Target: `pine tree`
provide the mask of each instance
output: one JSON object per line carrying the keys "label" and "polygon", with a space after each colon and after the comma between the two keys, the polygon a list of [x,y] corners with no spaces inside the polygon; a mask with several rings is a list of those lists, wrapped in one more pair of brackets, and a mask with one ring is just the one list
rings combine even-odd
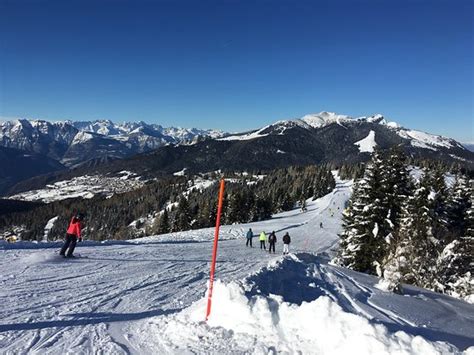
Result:
{"label": "pine tree", "polygon": [[462,206],[465,201],[464,196],[469,195],[466,208],[460,209],[460,205],[456,206],[463,219],[462,224],[463,228],[458,230],[460,234],[443,249],[438,261],[439,277],[438,290],[444,292],[453,296],[466,299],[473,298],[474,282],[474,275],[473,271],[474,259],[474,190],[471,183],[467,184],[467,180],[463,181],[459,178],[459,183],[455,184],[454,194],[455,196],[454,201],[458,201]]}
{"label": "pine tree", "polygon": [[209,203],[205,202],[204,202],[199,210],[196,223],[196,228],[203,228],[211,226],[210,215],[210,210]]}
{"label": "pine tree", "polygon": [[340,250],[335,262],[341,265],[351,268],[355,270],[375,274],[377,266],[381,264],[386,252],[386,242],[378,231],[384,222],[385,214],[381,202],[383,198],[380,193],[382,188],[380,186],[382,161],[379,154],[375,153],[371,163],[367,166],[364,177],[355,184],[353,194],[350,200],[349,207],[343,218],[343,231],[340,236],[341,240]]}
{"label": "pine tree", "polygon": [[158,234],[164,234],[169,232],[170,230],[169,221],[169,217],[167,209],[165,208],[161,215],[156,217],[155,222],[153,228],[153,233]]}
{"label": "pine tree", "polygon": [[181,196],[175,213],[175,217],[173,223],[173,231],[181,231],[190,229],[191,223],[191,216],[188,202],[187,197]]}
{"label": "pine tree", "polygon": [[401,242],[407,262],[407,269],[404,278],[407,282],[422,287],[433,289],[436,282],[436,261],[438,256],[439,242],[434,236],[433,231],[433,226],[436,221],[436,215],[431,197],[430,184],[431,180],[428,172],[426,172],[414,194],[413,198],[408,200],[409,204],[405,210],[402,218],[403,223],[400,229],[400,238]]}
{"label": "pine tree", "polygon": [[432,204],[434,213],[433,230],[433,237],[439,242],[439,249],[449,243],[448,230],[447,202],[448,196],[448,190],[445,181],[445,171],[438,167],[425,173],[427,176],[426,185],[431,187]]}
{"label": "pine tree", "polygon": [[454,184],[450,192],[446,202],[446,215],[448,236],[446,242],[449,243],[458,237],[465,235],[467,226],[466,225],[466,214],[470,205],[470,192],[471,190],[469,180],[465,176],[458,174]]}

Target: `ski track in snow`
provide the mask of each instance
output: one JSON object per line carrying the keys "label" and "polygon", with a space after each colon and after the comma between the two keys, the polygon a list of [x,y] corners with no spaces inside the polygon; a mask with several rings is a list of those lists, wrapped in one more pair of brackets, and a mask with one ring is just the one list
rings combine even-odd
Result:
{"label": "ski track in snow", "polygon": [[[247,335],[218,326],[207,325],[203,320],[193,325],[179,320],[204,300],[209,275],[213,228],[115,243],[79,243],[75,254],[83,256],[72,260],[60,259],[54,244],[34,245],[30,247],[0,246],[1,277],[0,282],[0,349],[2,354],[36,353],[60,354],[199,353],[293,353],[306,349],[282,344],[283,339],[293,342],[285,329],[277,327],[274,334],[263,333],[263,341],[254,334]],[[243,287],[248,298],[265,296],[271,306],[285,311],[278,297],[291,304],[305,306],[307,302],[334,302],[338,305],[334,312],[345,312],[359,316],[372,324],[381,324],[394,334],[400,331],[406,332],[415,346],[420,335],[429,340],[449,342],[462,350],[473,345],[474,313],[473,306],[458,300],[409,286],[404,296],[385,293],[375,288],[377,278],[328,264],[329,259],[338,243],[337,233],[341,231],[341,214],[350,195],[351,182],[338,180],[335,190],[319,200],[307,202],[308,211],[303,213],[297,210],[282,213],[267,221],[222,227],[219,245],[216,278],[226,283],[236,282]],[[253,248],[245,247],[245,233],[250,226],[257,235],[262,231],[277,233],[277,254],[270,254],[259,249],[257,236]],[[292,237],[291,256],[281,257],[282,236],[287,230]],[[213,301],[214,312],[219,313],[219,297],[215,293]],[[282,314],[275,312],[273,322],[277,324]],[[325,353],[321,347],[313,353]],[[280,339],[273,343],[272,337]]]}

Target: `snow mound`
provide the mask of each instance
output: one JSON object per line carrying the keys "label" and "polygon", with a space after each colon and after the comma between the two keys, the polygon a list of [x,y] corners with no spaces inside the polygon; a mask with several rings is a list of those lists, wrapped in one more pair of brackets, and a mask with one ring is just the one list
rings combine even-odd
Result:
{"label": "snow mound", "polygon": [[[451,345],[443,342],[431,342],[420,336],[411,335],[403,331],[390,332],[388,328],[365,317],[345,311],[330,295],[325,295],[311,276],[299,273],[301,264],[297,257],[290,256],[270,265],[259,273],[250,277],[242,282],[232,282],[225,284],[217,280],[214,285],[212,311],[207,324],[204,320],[207,303],[207,296],[180,312],[167,316],[154,318],[152,322],[145,325],[147,332],[132,332],[136,334],[146,334],[150,348],[144,350],[142,337],[131,338],[133,346],[141,351],[154,350],[176,353],[191,351],[222,353],[246,352],[256,354],[280,353],[285,354],[301,353],[306,354],[382,354],[386,353],[409,354],[432,354],[459,353],[458,349]],[[298,302],[287,302],[288,295],[293,296],[299,293],[292,283],[285,285],[288,277],[287,270],[293,275],[304,290],[313,289],[312,295],[315,299]]]}
{"label": "snow mound", "polygon": [[372,129],[366,138],[363,139],[354,143],[354,145],[355,145],[359,146],[359,150],[361,153],[364,152],[373,153],[374,151],[375,146],[377,145],[375,139],[375,133]]}

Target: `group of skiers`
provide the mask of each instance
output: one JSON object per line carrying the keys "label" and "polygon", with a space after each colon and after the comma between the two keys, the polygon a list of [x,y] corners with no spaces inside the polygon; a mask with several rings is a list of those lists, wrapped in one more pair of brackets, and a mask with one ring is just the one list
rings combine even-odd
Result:
{"label": "group of skiers", "polygon": [[[82,225],[84,217],[83,213],[77,213],[72,218],[67,228],[65,241],[59,253],[62,257],[74,258],[73,254],[77,243],[82,241],[81,232],[83,227]],[[259,234],[260,248],[266,250],[266,242],[269,246],[269,253],[276,253],[275,247],[277,242],[277,238],[274,230],[267,236],[265,232],[263,231]],[[283,255],[289,254],[289,245],[291,242],[291,238],[288,232],[286,232],[282,239],[283,243]],[[254,235],[250,227],[246,236],[246,246],[253,247],[252,242]],[[322,228],[322,222],[320,226]]]}
{"label": "group of skiers", "polygon": [[[275,254],[275,246],[277,242],[277,238],[275,233],[273,230],[267,237],[266,232],[262,231],[259,236],[260,245],[260,249],[266,250],[266,243],[270,244],[269,245],[269,253],[273,252]],[[291,238],[288,232],[286,232],[282,239],[283,243],[283,255],[289,254],[289,245],[291,242]],[[252,242],[253,237],[255,236],[251,228],[250,227],[246,235],[246,246],[253,247]]]}

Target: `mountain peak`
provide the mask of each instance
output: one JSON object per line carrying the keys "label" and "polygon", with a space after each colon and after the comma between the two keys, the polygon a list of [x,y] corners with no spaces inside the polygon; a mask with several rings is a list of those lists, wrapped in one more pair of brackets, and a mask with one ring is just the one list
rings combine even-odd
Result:
{"label": "mountain peak", "polygon": [[353,120],[352,118],[346,115],[341,115],[333,112],[324,111],[314,114],[308,114],[300,118],[299,120],[304,122],[314,128],[319,128],[332,123],[336,123],[341,124],[342,121]]}

